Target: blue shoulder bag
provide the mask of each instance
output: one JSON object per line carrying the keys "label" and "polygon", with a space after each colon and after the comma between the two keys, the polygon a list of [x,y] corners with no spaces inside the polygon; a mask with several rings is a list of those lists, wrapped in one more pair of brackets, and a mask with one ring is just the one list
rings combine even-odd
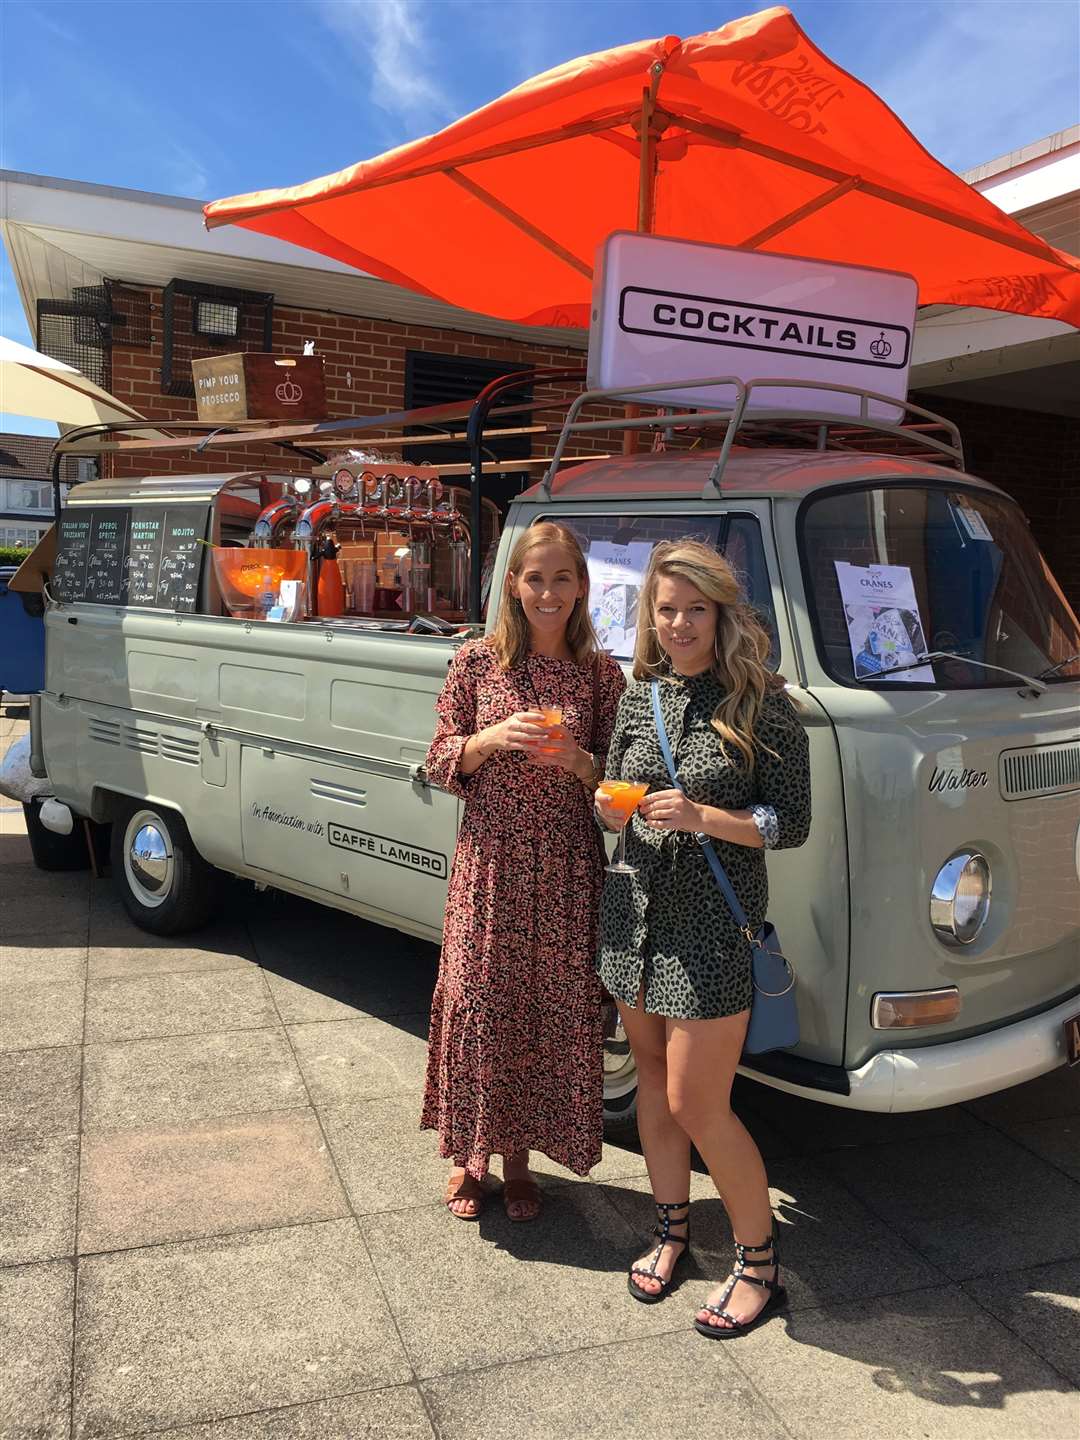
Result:
{"label": "blue shoulder bag", "polygon": [[[754,932],[709,838],[698,832],[696,838],[737,925],[752,948],[753,995],[744,1053],[755,1054],[792,1047],[799,1042],[799,1026],[795,995],[795,976],[793,968],[785,957],[775,928],[767,922]],[[661,710],[659,681],[654,680],[651,685],[652,708],[662,754],[674,787],[682,791]]]}

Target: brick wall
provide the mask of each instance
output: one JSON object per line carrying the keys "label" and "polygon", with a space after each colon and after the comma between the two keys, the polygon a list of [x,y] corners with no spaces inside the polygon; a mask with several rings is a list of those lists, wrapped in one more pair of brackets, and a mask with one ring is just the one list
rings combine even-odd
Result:
{"label": "brick wall", "polygon": [[[324,361],[330,419],[398,410],[404,407],[405,355],[411,350],[469,357],[477,360],[567,368],[585,366],[585,352],[520,343],[458,330],[433,329],[356,316],[274,306],[272,349],[277,353],[300,354],[305,340],[312,340]],[[161,291],[150,291],[154,337],[151,347],[125,346],[120,338],[114,340],[111,363],[111,392],[149,417],[161,421],[196,418],[195,400],[161,394]],[[197,455],[192,452],[141,452],[139,456],[113,457],[112,474],[132,475],[186,471],[216,472],[270,466],[276,470],[307,472],[312,462],[289,457],[285,451],[256,446]],[[610,435],[581,436],[571,447],[574,453],[600,453],[622,444]],[[550,454],[555,437],[533,438],[533,455]],[[543,392],[569,400],[578,389],[570,385],[561,391]],[[529,422],[524,418],[505,420],[506,425]]]}
{"label": "brick wall", "polygon": [[1029,518],[1033,534],[1074,609],[1080,613],[1080,421],[1057,415],[950,399],[940,394],[913,395],[913,400],[957,423],[964,441],[967,470],[999,486],[1018,501]]}

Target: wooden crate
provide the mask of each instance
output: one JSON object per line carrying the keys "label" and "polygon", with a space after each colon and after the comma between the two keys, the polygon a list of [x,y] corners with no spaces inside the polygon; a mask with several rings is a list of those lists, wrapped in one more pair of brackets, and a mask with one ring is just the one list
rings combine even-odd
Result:
{"label": "wooden crate", "polygon": [[323,356],[286,356],[255,352],[205,357],[191,360],[198,417],[202,420],[227,422],[237,420],[321,420],[327,418]]}

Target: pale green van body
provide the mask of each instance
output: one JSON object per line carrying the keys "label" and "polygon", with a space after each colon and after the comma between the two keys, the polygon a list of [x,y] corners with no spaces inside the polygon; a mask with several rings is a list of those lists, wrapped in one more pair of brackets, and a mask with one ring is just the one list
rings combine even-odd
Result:
{"label": "pale green van body", "polygon": [[[705,493],[714,454],[683,452],[592,461],[562,475],[549,499],[539,486],[511,504],[491,589],[499,595],[507,555],[521,530],[537,519],[654,515],[687,530],[723,512],[753,519],[760,532],[779,666],[809,733],[814,821],[804,846],[768,855],[772,918],[795,967],[802,1039],[794,1053],[762,1057],[750,1072],[772,1084],[836,1104],[887,1111],[944,1105],[1030,1078],[1065,1062],[1064,1024],[1080,1007],[1080,682],[1069,680],[1027,693],[1019,680],[983,688],[863,688],[831,678],[817,652],[799,545],[799,509],[814,495],[867,484],[960,487],[1000,496],[991,486],[932,464],[884,456],[765,450],[731,456],[719,498]],[[76,814],[106,821],[130,813],[135,802],[154,814],[182,816],[198,853],[214,867],[437,941],[459,814],[459,800],[426,784],[422,767],[434,725],[434,704],[459,639],[389,633],[339,623],[263,624],[214,616],[53,602],[47,612],[47,678],[33,728],[54,795]],[[948,946],[929,923],[930,890],[944,861],[967,850],[987,857],[993,885],[989,919],[971,945]],[[68,504],[147,503],[219,494],[229,476],[91,482],[72,492]],[[871,1024],[875,995],[958,989],[960,1013],[947,1023],[896,1031]],[[609,1112],[630,1104],[633,1071],[609,1060]],[[1005,759],[1014,752],[1029,753],[1036,783],[1019,792]],[[980,785],[931,788],[935,776],[984,774]],[[356,962],[379,964],[376,950]]]}

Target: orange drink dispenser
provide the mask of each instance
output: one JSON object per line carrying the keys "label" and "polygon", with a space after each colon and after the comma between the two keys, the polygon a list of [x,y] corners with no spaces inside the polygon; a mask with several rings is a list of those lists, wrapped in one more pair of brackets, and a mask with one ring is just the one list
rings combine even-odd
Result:
{"label": "orange drink dispenser", "polygon": [[214,574],[225,605],[233,617],[250,618],[256,616],[258,596],[268,583],[277,591],[284,580],[303,580],[306,572],[306,556],[303,552],[289,549],[248,547],[242,548],[214,546],[212,552]]}

